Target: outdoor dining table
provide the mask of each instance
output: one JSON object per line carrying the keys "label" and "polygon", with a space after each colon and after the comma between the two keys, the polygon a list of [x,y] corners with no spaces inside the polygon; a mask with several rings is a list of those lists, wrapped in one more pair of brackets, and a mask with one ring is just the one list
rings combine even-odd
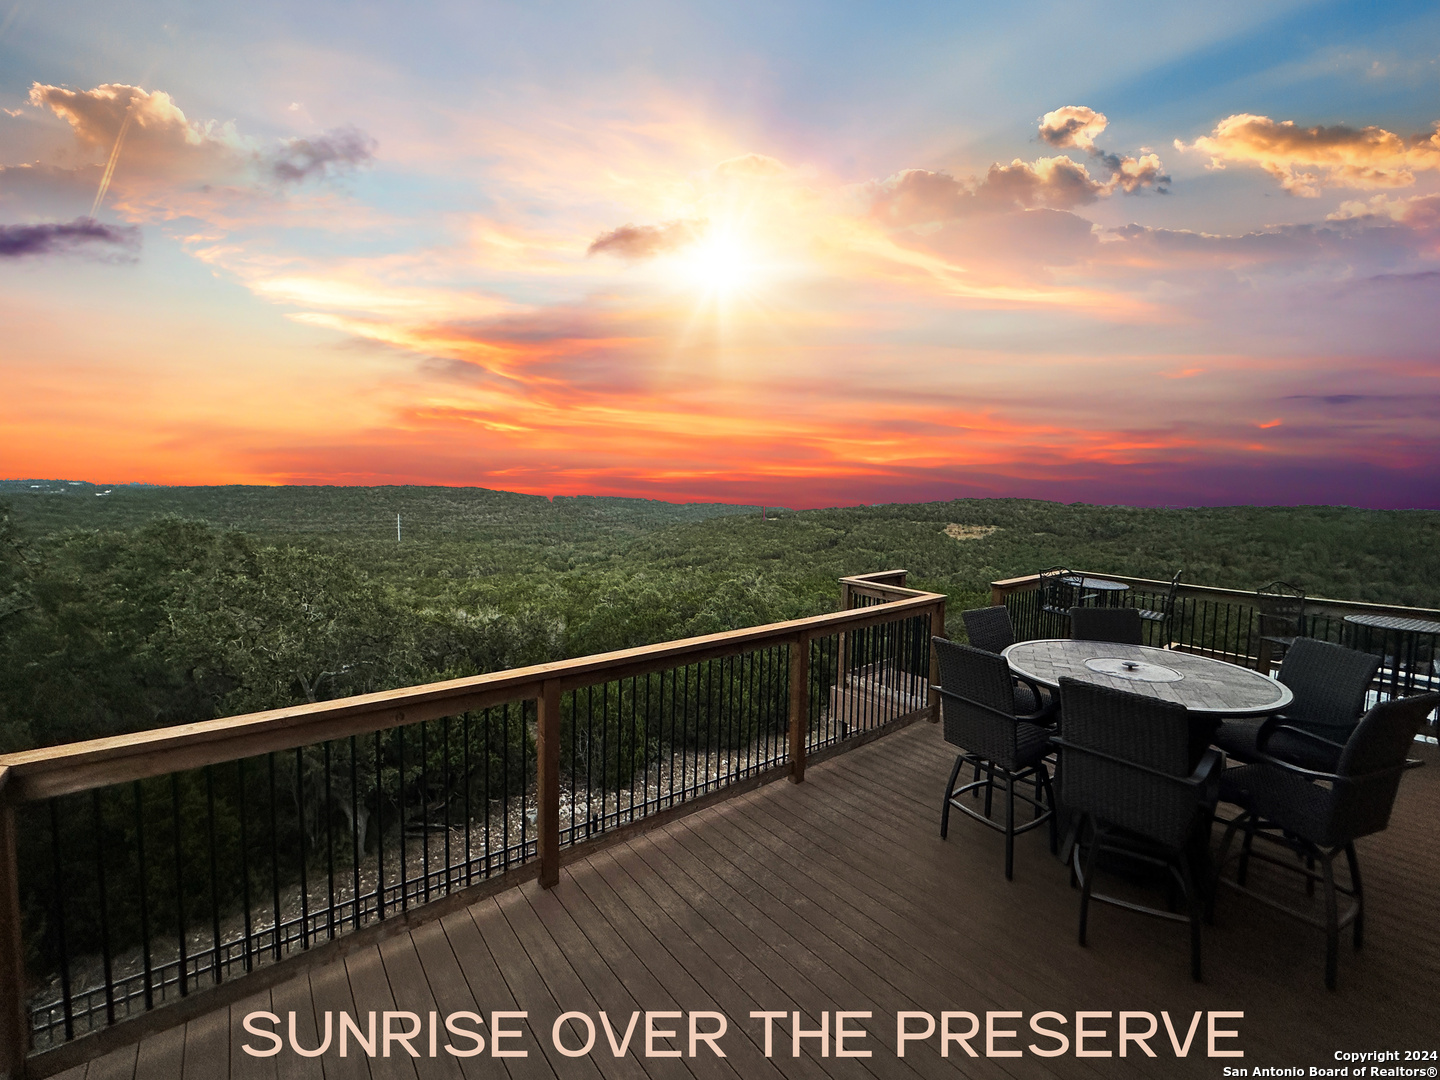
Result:
{"label": "outdoor dining table", "polygon": [[1060,579],[1063,583],[1076,591],[1076,596],[1080,606],[1122,606],[1124,594],[1130,589],[1128,584],[1094,576],[1071,575]]}
{"label": "outdoor dining table", "polygon": [[[1377,653],[1386,659],[1379,676],[1382,685],[1389,684],[1391,697],[1406,696],[1413,692],[1417,674],[1424,678],[1434,671],[1434,662],[1440,651],[1440,623],[1419,619],[1378,614],[1360,613],[1344,615],[1344,622],[1350,628],[1351,646],[1364,651]],[[1421,638],[1428,638],[1428,655],[1422,659]]]}
{"label": "outdoor dining table", "polygon": [[1060,677],[1064,676],[1180,704],[1195,712],[1231,717],[1262,716],[1282,711],[1294,699],[1289,687],[1259,672],[1220,660],[1180,651],[1102,641],[1062,639],[1043,639],[1015,643],[1002,651],[1014,673],[1050,689],[1058,689]]}

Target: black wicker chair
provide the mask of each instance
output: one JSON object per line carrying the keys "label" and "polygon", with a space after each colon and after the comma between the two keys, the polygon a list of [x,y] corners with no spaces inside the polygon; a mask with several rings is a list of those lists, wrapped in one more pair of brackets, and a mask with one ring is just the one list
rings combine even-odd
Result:
{"label": "black wicker chair", "polygon": [[[957,809],[1005,835],[1005,878],[1013,879],[1013,837],[1048,822],[1052,852],[1056,844],[1053,794],[1045,758],[1050,751],[1050,731],[1045,725],[1054,714],[1054,706],[1027,714],[1017,713],[1014,680],[1004,657],[937,637],[932,639],[938,662],[944,739],[961,748],[947,783],[940,828],[942,838],[947,836],[951,809]],[[1003,783],[1005,803],[1004,823],[990,819],[995,783]],[[1023,825],[1015,825],[1015,803],[1017,799],[1034,807],[1033,819]],[[985,792],[983,815],[961,801],[963,794]],[[977,766],[976,780],[957,788],[960,770],[966,762]],[[1034,779],[1039,787],[1034,796],[1017,791],[1017,783]],[[978,778],[983,768],[985,779]]]}
{"label": "black wicker chair", "polygon": [[[1181,705],[1063,677],[1060,681],[1062,716],[1060,734],[1052,740],[1059,749],[1058,780],[1062,807],[1079,815],[1079,842],[1072,849],[1072,868],[1081,885],[1079,941],[1086,945],[1088,910],[1092,899],[1190,924],[1192,977],[1201,979],[1201,922],[1205,900],[1201,890],[1208,885],[1208,839],[1224,761],[1222,752],[1208,747],[1214,719],[1190,713]],[[1093,891],[1097,867],[1102,851],[1164,868],[1185,893],[1188,915],[1152,908]]]}
{"label": "black wicker chair", "polygon": [[1272,657],[1282,658],[1296,639],[1304,636],[1304,617],[1305,595],[1303,591],[1285,582],[1276,581],[1257,590],[1257,603],[1259,614],[1259,645],[1262,670]]}
{"label": "black wicker chair", "polygon": [[1293,700],[1283,714],[1262,720],[1238,719],[1224,721],[1214,740],[1231,759],[1247,763],[1255,761],[1261,753],[1260,742],[1265,739],[1264,753],[1320,772],[1334,770],[1344,746],[1364,710],[1367,693],[1380,665],[1381,658],[1315,639],[1299,637],[1288,650],[1276,677],[1293,692]]}
{"label": "black wicker chair", "polygon": [[1002,604],[963,611],[962,616],[970,645],[997,654],[1016,641],[1013,624],[1007,607]]}
{"label": "black wicker chair", "polygon": [[1135,608],[1072,607],[1070,613],[1071,639],[1112,642],[1135,645],[1143,645],[1143,622],[1140,612]]}
{"label": "black wicker chair", "polygon": [[1068,619],[1070,609],[1082,602],[1082,595],[1077,583],[1081,578],[1065,567],[1056,566],[1043,569],[1038,576],[1039,586],[1040,636],[1054,636],[1049,633],[1044,616],[1049,614],[1052,618]]}
{"label": "black wicker chair", "polygon": [[1179,585],[1184,569],[1175,572],[1166,595],[1159,609],[1138,609],[1142,620],[1149,623],[1158,624],[1157,632],[1160,639],[1160,647],[1169,648],[1171,643],[1174,612],[1177,599]]}
{"label": "black wicker chair", "polygon": [[[1327,936],[1325,980],[1329,990],[1336,986],[1339,930],[1353,924],[1353,945],[1362,946],[1364,913],[1363,894],[1354,841],[1387,828],[1402,772],[1422,763],[1406,759],[1417,731],[1440,702],[1440,694],[1430,693],[1383,702],[1368,711],[1355,727],[1334,770],[1311,770],[1268,756],[1225,773],[1221,796],[1245,809],[1226,829],[1216,870],[1217,880],[1324,929]],[[1245,889],[1248,862],[1252,857],[1303,874],[1310,891],[1318,880],[1324,889],[1324,922]],[[1246,833],[1235,880],[1220,877],[1238,829]],[[1257,837],[1289,849],[1303,858],[1303,864],[1252,850]],[[1337,885],[1332,862],[1343,850],[1349,866],[1350,887]],[[1342,916],[1338,910],[1338,894],[1349,896],[1353,902]],[[1296,738],[1313,738],[1301,728],[1290,728]]]}

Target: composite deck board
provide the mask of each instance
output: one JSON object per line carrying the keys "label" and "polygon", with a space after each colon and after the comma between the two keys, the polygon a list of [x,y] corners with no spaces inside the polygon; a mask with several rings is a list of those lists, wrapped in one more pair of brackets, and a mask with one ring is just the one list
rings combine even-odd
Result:
{"label": "composite deck board", "polygon": [[[641,887],[640,881],[653,886],[656,881],[644,863],[636,862],[633,853],[623,852],[619,864],[608,852],[596,857],[596,869],[615,892],[617,900],[639,916],[645,932],[667,956],[655,958],[654,972],[668,985],[678,1008],[701,1008],[725,1013],[737,1037],[727,1041],[728,1066],[740,1074],[760,1080],[776,1080],[785,1075],[763,1057],[763,1039],[749,1027],[749,1011],[772,1008],[779,994],[768,973],[774,968],[761,949],[747,954],[713,929],[700,927],[688,906],[662,894],[657,896]],[[802,1059],[794,1074],[799,1079],[821,1075]],[[716,912],[715,922],[722,923],[734,917],[708,902],[707,907]],[[670,883],[684,889],[683,875],[678,875]],[[696,1066],[707,1067],[699,1057]]]}
{"label": "composite deck board", "polygon": [[[228,1058],[229,1080],[278,1080],[278,1066],[274,1057],[257,1057],[243,1052],[243,1040],[232,1039],[227,1036],[224,1043],[217,1053],[217,1059]],[[243,1032],[244,1017],[251,1012],[260,1011],[274,1012],[272,995],[270,989],[231,1004],[227,1021],[227,1031]],[[303,1005],[308,1010],[313,1007],[307,999]]]}
{"label": "composite deck board", "polygon": [[[521,1057],[495,1058],[489,1054],[493,1048],[490,1028],[491,1014],[496,1011],[528,1011],[534,1007],[529,1001],[521,1005],[511,990],[488,944],[483,930],[488,921],[500,918],[498,910],[486,902],[440,920],[453,953],[452,954],[472,992],[476,1012],[485,1015],[486,1055],[484,1060],[492,1065],[501,1064],[513,1080],[554,1080],[555,1074],[545,1057],[536,1053]],[[487,1075],[498,1075],[498,1070]]]}
{"label": "composite deck board", "polygon": [[[1428,766],[1404,778],[1390,829],[1358,843],[1367,896],[1366,945],[1357,953],[1342,934],[1338,991],[1323,990],[1323,933],[1226,889],[1218,897],[1216,925],[1204,928],[1205,984],[1190,982],[1186,927],[1099,905],[1092,908],[1090,946],[1077,943],[1078,900],[1066,867],[1050,855],[1044,827],[1017,838],[1015,880],[1004,881],[1002,836],[954,813],[948,840],[937,835],[941,794],[955,755],[934,725],[921,723],[809,768],[806,784],[773,783],[571,862],[552,891],[530,883],[302,970],[272,987],[59,1073],[68,1080],[225,1077],[229,1080],[348,1080],[352,1078],[558,1080],[939,1080],[955,1075],[1023,1080],[1033,1077],[1213,1077],[1224,1063],[1204,1057],[1204,1022],[1187,1059],[1173,1059],[1163,1025],[1152,1043],[1160,1058],[1076,1059],[940,1057],[933,1039],[895,1058],[895,1011],[1023,1010],[1017,1047],[1036,1040],[1025,1025],[1031,1013],[1051,1009],[1072,1018],[1075,1011],[1167,1010],[1183,1031],[1195,1010],[1242,1010],[1241,1065],[1332,1066],[1334,1050],[1418,1047],[1433,1028],[1433,1004],[1440,996],[1440,844],[1440,755],[1432,745],[1416,748]],[[549,1030],[560,1011],[606,1012],[622,1033],[633,1010],[715,1010],[727,1016],[726,1057],[643,1058],[643,1016],[626,1058],[615,1059],[600,1029],[590,1057],[569,1059],[552,1049]],[[464,1009],[485,1015],[486,1052],[473,1059],[410,1057],[397,1044],[390,1057],[338,1056],[338,1014],[396,1011],[446,1014]],[[868,1009],[871,1059],[823,1057],[813,1039],[792,1059],[789,1019],[775,1023],[774,1057],[764,1058],[761,1029],[750,1010],[798,1010],[814,1026],[823,1010]],[[290,1011],[304,1046],[318,1046],[325,1012],[332,1012],[334,1046],[321,1058],[245,1056],[242,1016],[261,1008],[279,1014],[284,1035]],[[489,1013],[496,1009],[525,1009],[525,1058],[490,1057]],[[1294,902],[1305,903],[1299,879],[1256,864],[1251,880]],[[414,1046],[428,1051],[424,1027]]]}

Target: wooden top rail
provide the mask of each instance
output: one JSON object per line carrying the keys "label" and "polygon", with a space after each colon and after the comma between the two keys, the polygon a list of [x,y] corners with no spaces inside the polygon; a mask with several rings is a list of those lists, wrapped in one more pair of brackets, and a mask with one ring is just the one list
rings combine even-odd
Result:
{"label": "wooden top rail", "polygon": [[905,582],[909,573],[905,570],[894,570],[861,575],[856,575],[841,578],[842,592],[842,606],[848,606],[845,601],[851,595],[862,595],[888,602],[909,598],[936,595],[906,587]]}
{"label": "wooden top rail", "polygon": [[[1414,607],[1306,596],[1305,603],[1307,610],[1357,613],[1387,614],[1430,620],[1440,620],[1440,609]],[[1241,590],[1187,583],[1182,577],[1179,587],[1179,594],[1238,601],[1252,606],[1256,604],[1256,590]],[[1120,574],[1075,570],[1074,574],[1114,581],[1151,592],[1164,592],[1169,589],[1170,581],[1134,577]],[[1038,587],[1039,575],[1033,574],[991,582],[992,603],[1003,603],[1004,597],[1012,593],[1031,591]]]}
{"label": "wooden top rail", "polygon": [[464,678],[74,743],[0,756],[0,776],[8,779],[0,798],[12,805],[328,741],[527,699],[657,671],[768,646],[803,643],[814,638],[944,609],[945,595],[885,587],[907,595],[890,603]]}

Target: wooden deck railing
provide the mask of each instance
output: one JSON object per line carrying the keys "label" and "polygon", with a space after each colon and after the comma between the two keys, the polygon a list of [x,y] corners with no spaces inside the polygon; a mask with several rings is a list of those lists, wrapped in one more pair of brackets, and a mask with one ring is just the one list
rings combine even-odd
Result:
{"label": "wooden deck railing", "polygon": [[[26,919],[36,920],[33,897],[48,890],[46,949],[61,949],[63,1039],[117,1023],[140,997],[146,1010],[206,978],[218,984],[234,964],[250,971],[254,954],[306,949],[350,919],[354,927],[438,892],[445,896],[494,871],[490,856],[471,859],[472,820],[464,823],[464,863],[452,863],[451,718],[464,717],[464,813],[471,805],[470,717],[483,710],[506,709],[502,756],[515,744],[508,707],[519,702],[519,846],[514,845],[508,820],[514,782],[492,795],[486,742],[485,829],[490,830],[489,806],[505,804],[504,853],[547,888],[557,882],[562,859],[562,819],[568,814],[568,844],[599,833],[650,824],[694,806],[694,798],[785,776],[803,782],[807,758],[819,747],[855,743],[896,722],[935,715],[929,636],[944,633],[945,596],[906,588],[904,570],[841,579],[843,610],[829,614],[472,677],[0,756],[0,1078],[23,1076],[36,1024],[26,997],[38,974],[26,970]],[[64,939],[69,874],[59,838],[94,801],[93,873],[84,883],[99,899],[105,983],[80,1025]],[[222,765],[238,774],[240,862],[246,866],[243,944],[222,942],[222,890],[217,883],[216,775]],[[210,923],[199,924],[215,938],[206,966],[186,955],[185,873],[206,874],[182,848],[183,832],[196,830],[182,807],[182,773],[208,802]],[[133,875],[139,866],[139,923],[145,930],[143,992],[117,993],[106,901],[121,872]],[[172,840],[178,946],[176,978],[152,974],[153,902],[147,908],[146,827],[154,848],[162,835]],[[360,861],[369,857],[354,817],[360,800],[355,776],[371,736],[374,741],[375,811],[386,797],[399,823],[399,885],[386,876],[383,821],[374,886],[361,886]],[[261,825],[246,839],[246,795],[269,762],[269,835],[275,915],[268,931],[251,927],[249,864]],[[292,762],[301,916],[284,921],[277,853],[276,759]],[[354,891],[336,907],[335,857],[351,850],[332,839],[332,749],[335,774],[350,769],[348,796],[354,855]],[[421,747],[421,769],[444,768],[444,875],[428,866],[435,784],[405,764],[405,729]],[[652,688],[663,711],[669,674],[669,802],[653,790],[651,748],[664,752],[666,733],[651,726]],[[307,862],[325,865],[313,848],[322,836],[329,864],[330,911],[308,912]],[[608,773],[601,743],[613,730],[620,743],[630,731],[629,780],[618,764]],[[403,844],[417,827],[428,859],[420,878],[412,877]],[[25,861],[36,831],[47,829],[54,853],[49,869]],[[399,732],[399,781],[382,768],[382,733]],[[322,747],[325,793],[318,810],[307,811],[306,778],[319,776]],[[787,683],[782,715],[770,715],[761,686]],[[766,724],[785,740],[773,753],[758,753],[755,733]],[[101,829],[115,807],[133,807],[134,827]],[[697,717],[702,671],[706,681],[703,760]],[[140,844],[136,854],[106,850],[111,835]],[[593,785],[591,753],[600,753],[601,790]],[[598,736],[594,724],[597,687],[603,690]],[[154,826],[156,804],[169,814],[169,793],[175,812]],[[527,786],[533,732],[533,799]],[[151,790],[160,777],[169,777],[169,789]],[[436,749],[443,717],[444,757]],[[602,813],[592,814],[597,789]]]}

